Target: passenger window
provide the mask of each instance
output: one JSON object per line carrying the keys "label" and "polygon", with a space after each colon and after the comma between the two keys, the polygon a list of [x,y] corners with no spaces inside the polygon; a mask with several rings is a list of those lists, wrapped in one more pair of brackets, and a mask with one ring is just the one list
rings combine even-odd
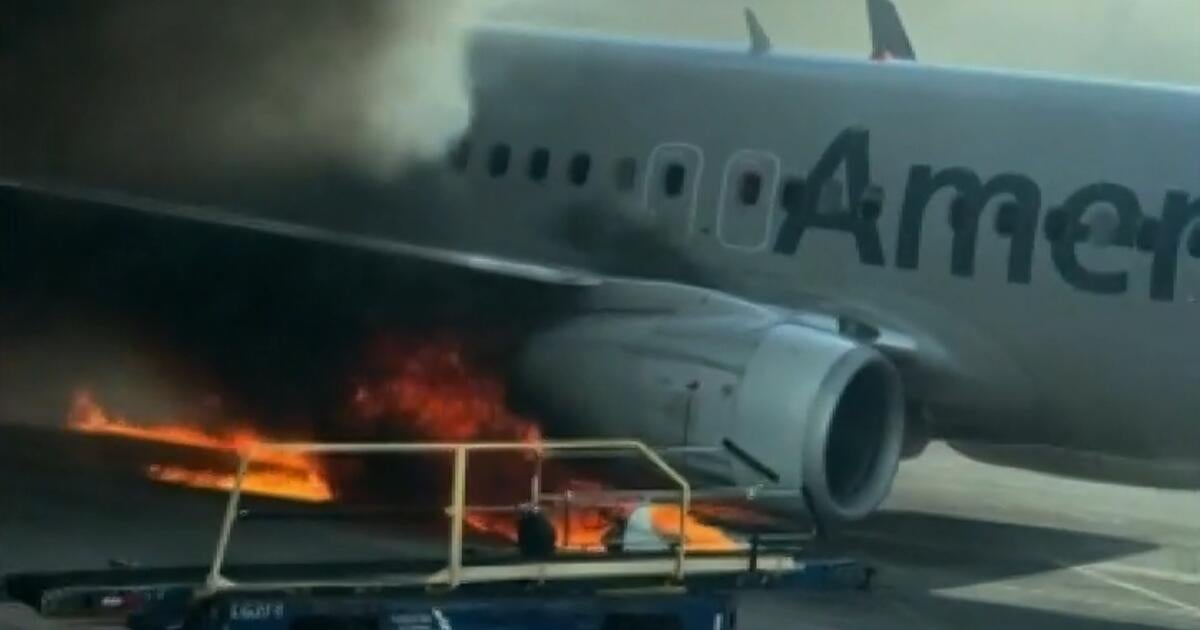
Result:
{"label": "passenger window", "polygon": [[676,163],[672,163],[665,170],[663,183],[665,195],[670,198],[674,198],[678,197],[682,194],[686,178],[686,170],[683,165]]}
{"label": "passenger window", "polygon": [[614,171],[614,182],[616,187],[619,191],[626,192],[631,191],[636,187],[637,167],[637,161],[633,158],[624,158],[617,161]]}
{"label": "passenger window", "polygon": [[743,174],[739,181],[738,191],[739,199],[742,205],[747,206],[753,206],[757,205],[761,194],[762,184],[762,177],[757,173],[748,172]]}
{"label": "passenger window", "polygon": [[869,222],[875,222],[882,216],[884,200],[884,191],[879,185],[869,185],[863,192],[862,197],[859,202],[858,213],[860,219]]}
{"label": "passenger window", "polygon": [[470,141],[464,140],[457,144],[450,154],[450,163],[452,168],[459,172],[465,172],[469,164],[471,149]]}
{"label": "passenger window", "polygon": [[1121,225],[1121,219],[1116,208],[1106,205],[1092,208],[1082,217],[1082,224],[1086,229],[1090,243],[1097,246],[1108,246],[1116,242]]}
{"label": "passenger window", "polygon": [[799,210],[803,205],[805,189],[805,183],[802,178],[793,176],[786,179],[784,183],[780,197],[780,203],[782,207],[789,211]]}
{"label": "passenger window", "polygon": [[538,148],[531,152],[528,169],[528,174],[530,179],[537,182],[541,182],[545,180],[548,174],[550,161],[550,153],[548,149],[544,148]]}
{"label": "passenger window", "polygon": [[574,156],[570,163],[568,176],[571,183],[576,186],[583,186],[587,181],[590,173],[591,165],[591,157],[585,153],[579,153]]}
{"label": "passenger window", "polygon": [[497,178],[506,175],[509,169],[511,157],[511,147],[506,144],[497,144],[492,149],[489,158],[489,163],[488,170],[490,175]]}

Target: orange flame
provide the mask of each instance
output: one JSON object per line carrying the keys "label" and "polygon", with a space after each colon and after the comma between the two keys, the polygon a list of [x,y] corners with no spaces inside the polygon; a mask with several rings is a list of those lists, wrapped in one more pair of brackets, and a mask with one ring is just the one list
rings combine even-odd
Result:
{"label": "orange flame", "polygon": [[[615,524],[615,517],[619,515],[624,516],[624,510],[587,507],[588,508],[574,508],[569,511],[549,511],[545,514],[555,530],[556,547],[560,549],[581,552],[601,552],[605,550],[605,538]],[[518,537],[516,519],[512,515],[491,513],[468,513],[464,521],[478,531],[515,542]]]}
{"label": "orange flame", "polygon": [[[538,424],[507,409],[504,381],[484,372],[467,360],[461,340],[444,337],[409,345],[389,340],[378,346],[379,378],[362,381],[349,404],[359,422],[407,429],[412,437],[441,441],[510,440],[537,443],[543,438]],[[242,452],[264,441],[254,430],[238,429],[218,434],[182,423],[151,425],[136,424],[106,412],[86,391],[74,396],[68,426],[75,431],[224,452]],[[244,493],[308,502],[327,502],[336,498],[320,461],[301,454],[257,451],[243,484]],[[633,504],[602,508],[575,506],[568,511],[550,510],[546,513],[555,528],[558,548],[591,552],[604,551],[605,537],[617,522],[630,516]],[[145,475],[156,481],[203,489],[229,490],[233,486],[234,474],[169,464],[156,464],[148,467]],[[729,550],[740,545],[718,529],[704,524],[688,514],[687,547],[700,550]],[[518,529],[513,515],[493,512],[468,512],[465,522],[476,531],[515,541]],[[501,495],[511,496],[513,488],[528,488],[528,476],[516,469],[492,467],[484,470],[473,461],[472,470]],[[678,537],[679,507],[671,505],[652,505],[650,523],[665,540]],[[574,478],[569,485],[601,490],[602,483]],[[472,477],[471,486],[476,487],[480,480]]]}
{"label": "orange flame", "polygon": [[[605,550],[605,537],[615,524],[601,510],[590,508],[578,508],[566,513],[546,513],[555,530],[556,547],[561,550],[567,550],[579,552],[601,552]],[[515,542],[518,537],[517,526],[514,516],[492,513],[468,513],[465,518],[465,522],[477,531]]]}
{"label": "orange flame", "polygon": [[542,436],[537,423],[508,411],[505,402],[506,388],[500,379],[484,374],[464,359],[464,349],[459,339],[443,338],[429,341],[414,348],[404,348],[392,340],[381,345],[380,359],[387,375],[382,381],[358,386],[352,404],[360,417],[377,421],[386,418],[401,418],[408,429],[426,439],[451,441],[496,440],[540,441]]}
{"label": "orange flame", "polygon": [[[215,435],[193,426],[177,423],[148,426],[138,425],[106,412],[87,391],[79,391],[73,399],[68,424],[71,430],[85,433],[112,436],[126,439],[175,445],[214,451],[243,453],[264,441],[259,435],[249,429],[238,429],[222,435]],[[244,493],[305,502],[326,502],[332,500],[334,495],[319,461],[302,454],[258,450],[254,455],[241,487]],[[203,489],[228,490],[234,486],[235,474],[231,472],[192,469],[176,465],[154,464],[146,468],[145,475],[156,481]]]}
{"label": "orange flame", "polygon": [[[376,421],[397,420],[419,437],[432,440],[465,441],[488,439],[541,442],[542,436],[538,423],[510,412],[506,405],[506,390],[502,379],[484,373],[467,359],[463,342],[450,336],[428,340],[413,348],[391,339],[377,347],[385,379],[357,387],[352,405],[361,418]],[[607,508],[575,507],[565,512],[550,509],[547,514],[556,531],[556,540],[558,548],[592,552],[604,551],[604,538],[618,519],[627,517],[634,506],[616,506]],[[515,541],[517,537],[516,519],[510,514],[490,512],[472,512],[464,520],[476,531]],[[699,549],[735,549],[738,544],[715,528],[705,525],[688,515],[688,547]],[[652,520],[660,535],[667,537],[678,536],[678,506],[652,506]],[[528,477],[516,478],[512,470],[493,471],[492,483],[528,485]],[[571,485],[599,490],[604,486],[593,481],[576,479]]]}
{"label": "orange flame", "polygon": [[[739,549],[742,545],[732,539],[719,528],[704,524],[689,514],[687,518],[686,529],[686,545],[689,550],[725,551]],[[679,535],[680,515],[680,506],[671,504],[654,505],[651,511],[651,520],[656,531],[660,536],[677,539]]]}
{"label": "orange flame", "polygon": [[[594,508],[577,508],[568,512],[546,513],[556,532],[556,546],[561,550],[592,553],[606,551],[606,538],[613,532],[617,518],[627,518],[632,510],[628,507],[606,510]],[[689,514],[686,525],[686,547],[692,551],[729,551],[744,548],[744,544],[738,542],[718,528],[705,524]],[[513,541],[517,540],[517,525],[512,517],[490,513],[473,513],[467,515],[466,522],[477,531]],[[656,504],[649,507],[650,521],[655,534],[665,541],[678,541],[680,507],[672,504]]]}
{"label": "orange flame", "polygon": [[[331,501],[334,496],[326,480],[308,470],[290,469],[268,470],[249,470],[242,484],[242,493],[303,502],[319,503]],[[152,465],[146,468],[146,475],[156,481],[196,488],[228,491],[233,488],[236,475],[205,470],[196,470],[174,465]]]}

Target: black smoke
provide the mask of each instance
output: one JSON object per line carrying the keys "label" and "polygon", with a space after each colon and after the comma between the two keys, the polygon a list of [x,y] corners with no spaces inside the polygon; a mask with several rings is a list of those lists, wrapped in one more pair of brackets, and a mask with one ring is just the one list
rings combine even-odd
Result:
{"label": "black smoke", "polygon": [[[75,203],[48,203],[42,197],[2,193],[4,225],[0,233],[0,345],[8,349],[0,363],[6,379],[0,386],[0,411],[22,407],[14,401],[30,397],[49,403],[36,423],[59,424],[73,388],[93,384],[110,400],[123,398],[123,410],[134,417],[156,411],[143,397],[160,394],[138,386],[102,387],[127,365],[123,358],[133,354],[149,361],[156,385],[178,388],[176,400],[187,405],[218,396],[223,416],[287,425],[337,419],[351,398],[356,378],[367,365],[373,345],[384,335],[415,339],[449,333],[462,337],[482,366],[501,372],[524,335],[562,312],[571,294],[535,284],[393,259],[375,254],[220,227],[157,219]],[[104,350],[90,360],[79,360],[98,340]]]}
{"label": "black smoke", "polygon": [[[526,222],[520,208],[495,208],[442,166],[444,150],[466,124],[465,29],[472,16],[462,1],[378,0],[179,0],[0,0],[5,14],[0,49],[0,176],[80,183],[221,208],[330,230],[572,266],[603,273],[705,282],[704,272],[619,204],[593,203],[562,207]],[[336,414],[371,341],[379,334],[425,334],[448,329],[470,337],[482,360],[500,370],[521,339],[549,319],[569,311],[575,291],[454,270],[326,245],[142,215],[103,205],[62,201],[0,189],[0,421],[60,422],[72,388],[90,384],[133,417],[160,417],[197,400],[220,400],[220,412],[265,421],[308,423]]]}
{"label": "black smoke", "polygon": [[437,154],[469,121],[464,45],[474,12],[465,0],[256,0],[3,0],[0,6],[0,169],[5,175],[46,176],[118,185],[191,185],[198,181],[250,179],[272,173],[348,166],[384,179],[396,173],[411,159]]}
{"label": "black smoke", "polygon": [[[474,14],[465,1],[326,0],[2,0],[0,12],[0,177],[77,184],[144,193],[171,200],[230,203],[301,222],[341,216],[364,232],[376,228],[353,211],[383,206],[403,174],[424,159],[436,159],[469,122],[465,39]],[[325,414],[340,394],[353,357],[377,330],[418,328],[440,320],[457,327],[456,314],[484,310],[464,306],[462,296],[488,294],[475,280],[331,248],[206,227],[151,220],[85,204],[62,204],[9,192],[0,201],[0,375],[0,420],[57,421],[70,388],[88,383],[149,412],[162,412],[197,398],[221,398],[228,412],[268,418]],[[437,186],[407,187],[411,208],[436,206],[448,197]],[[411,212],[404,224],[412,234],[430,234],[420,213]]]}

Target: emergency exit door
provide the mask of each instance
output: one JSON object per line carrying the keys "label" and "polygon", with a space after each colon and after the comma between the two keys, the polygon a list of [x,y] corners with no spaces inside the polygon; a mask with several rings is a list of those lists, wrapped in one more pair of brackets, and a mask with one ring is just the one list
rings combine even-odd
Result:
{"label": "emergency exit door", "polygon": [[738,151],[730,158],[723,173],[717,229],[718,240],[724,247],[748,250],[766,250],[770,238],[780,179],[780,159],[773,154],[761,151]]}
{"label": "emergency exit door", "polygon": [[681,143],[670,143],[657,146],[652,153],[647,170],[643,206],[653,219],[657,228],[673,243],[683,243],[689,239],[693,231],[704,164],[703,152],[697,146]]}

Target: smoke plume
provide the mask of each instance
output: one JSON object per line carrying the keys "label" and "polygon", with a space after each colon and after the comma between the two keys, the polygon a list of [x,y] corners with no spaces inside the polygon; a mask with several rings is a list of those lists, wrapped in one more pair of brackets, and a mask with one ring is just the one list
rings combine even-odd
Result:
{"label": "smoke plume", "polygon": [[161,183],[339,167],[390,177],[411,160],[438,153],[469,123],[464,39],[477,11],[469,0],[171,0],[2,0],[6,22],[0,29],[0,167],[6,175],[40,176],[114,184]]}
{"label": "smoke plume", "polygon": [[[34,176],[200,204],[336,233],[427,244],[629,276],[652,276],[705,284],[706,273],[623,202],[582,202],[518,216],[443,167],[440,154],[468,123],[467,28],[489,0],[0,0],[0,79],[0,177]],[[380,333],[425,338],[429,330],[452,329],[495,358],[497,372],[522,337],[569,304],[569,292],[308,242],[133,213],[101,203],[75,203],[0,189],[0,349],[0,424],[18,418],[54,417],[77,386],[86,384],[131,416],[162,416],[193,389],[241,403],[238,415],[267,420],[328,416],[347,400],[345,378],[357,368],[364,347]]]}

